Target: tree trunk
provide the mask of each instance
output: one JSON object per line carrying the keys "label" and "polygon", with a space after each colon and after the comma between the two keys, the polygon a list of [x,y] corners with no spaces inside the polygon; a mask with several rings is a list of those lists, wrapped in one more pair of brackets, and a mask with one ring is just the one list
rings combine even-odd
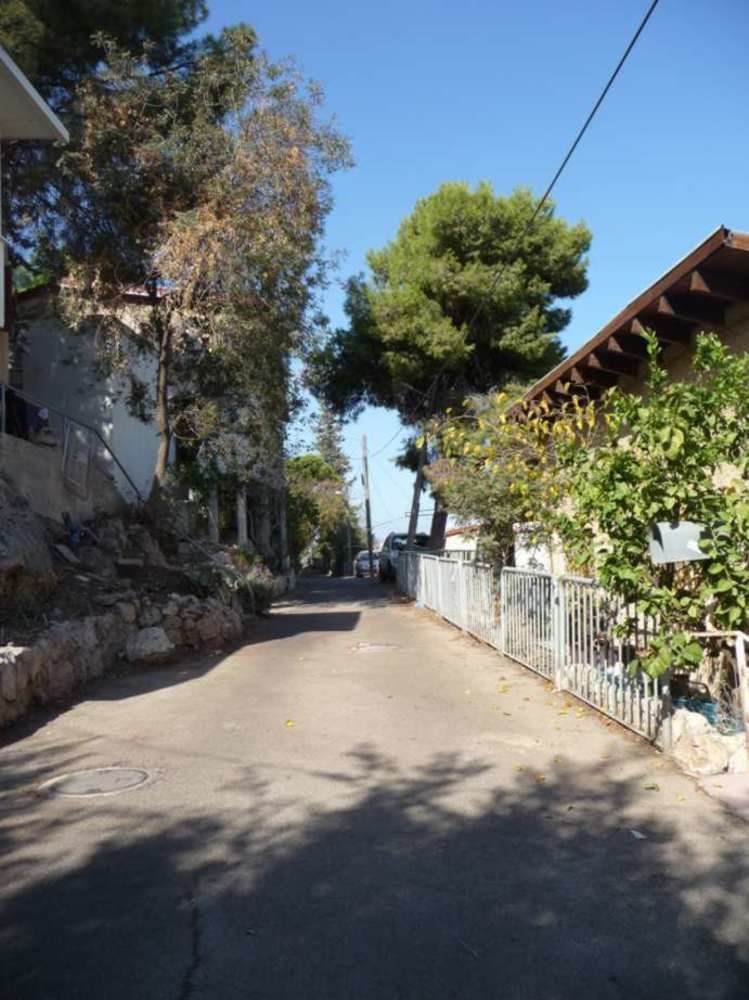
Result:
{"label": "tree trunk", "polygon": [[448,512],[437,493],[434,497],[434,506],[430,533],[429,546],[430,549],[440,549],[444,548],[445,534]]}
{"label": "tree trunk", "polygon": [[236,495],[237,536],[237,543],[239,546],[246,547],[248,543],[246,488],[243,483],[238,485]]}
{"label": "tree trunk", "polygon": [[426,436],[424,442],[420,449],[416,474],[415,473],[413,496],[408,531],[407,545],[409,548],[413,546],[415,541],[415,536],[418,530],[418,522],[419,518],[421,494],[423,489],[424,477],[424,468],[427,450]]}
{"label": "tree trunk", "polygon": [[159,436],[159,441],[151,495],[153,499],[159,496],[163,485],[168,464],[171,436],[170,418],[168,400],[172,347],[171,324],[160,313],[155,313],[159,332],[159,344],[155,407],[155,419]]}
{"label": "tree trunk", "polygon": [[208,518],[209,522],[208,526],[210,542],[219,543],[220,539],[219,520],[219,507],[218,490],[216,485],[211,485],[208,500]]}
{"label": "tree trunk", "polygon": [[256,511],[256,535],[254,540],[261,555],[269,564],[273,561],[272,539],[271,500],[269,489],[265,484],[261,483],[258,488],[258,501]]}
{"label": "tree trunk", "polygon": [[285,491],[282,491],[279,498],[279,521],[280,535],[279,552],[281,563],[281,569],[283,574],[288,574],[290,569],[290,559],[288,543],[288,530],[286,500]]}

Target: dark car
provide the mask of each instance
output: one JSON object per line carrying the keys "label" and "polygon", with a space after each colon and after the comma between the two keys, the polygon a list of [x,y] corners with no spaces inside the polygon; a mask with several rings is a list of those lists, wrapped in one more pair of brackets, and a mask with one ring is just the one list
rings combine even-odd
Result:
{"label": "dark car", "polygon": [[[395,580],[398,557],[400,552],[407,546],[408,538],[408,533],[391,533],[385,540],[379,554],[379,576],[382,581]],[[419,533],[414,536],[414,547],[427,548],[429,540],[429,534]]]}

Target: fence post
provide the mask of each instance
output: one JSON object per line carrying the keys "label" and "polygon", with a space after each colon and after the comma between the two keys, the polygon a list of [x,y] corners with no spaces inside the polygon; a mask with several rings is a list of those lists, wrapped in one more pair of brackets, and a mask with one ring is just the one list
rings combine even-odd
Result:
{"label": "fence post", "polygon": [[506,587],[506,583],[507,575],[504,569],[500,569],[499,586],[500,627],[500,644],[499,646],[501,654],[506,655],[507,636],[507,623],[508,611]]}
{"label": "fence post", "polygon": [[560,691],[564,690],[566,686],[565,669],[565,600],[563,580],[557,577],[552,577],[551,583],[552,589],[552,638],[554,681],[555,688]]}
{"label": "fence post", "polygon": [[662,677],[660,681],[660,700],[663,714],[661,726],[661,749],[665,752],[671,752],[673,740],[672,733],[672,707],[670,683],[670,672]]}
{"label": "fence post", "polygon": [[745,633],[739,632],[736,637],[736,646],[735,657],[739,683],[740,703],[743,719],[747,744],[749,747],[749,671],[746,654],[747,637]]}

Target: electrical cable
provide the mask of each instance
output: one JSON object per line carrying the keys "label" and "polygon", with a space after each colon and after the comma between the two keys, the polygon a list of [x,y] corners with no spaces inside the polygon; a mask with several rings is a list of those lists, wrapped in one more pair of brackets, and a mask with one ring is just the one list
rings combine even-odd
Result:
{"label": "electrical cable", "polygon": [[[555,186],[592,122],[656,8],[660,0],[652,0],[650,5],[605,85],[567,152],[525,226],[518,241],[519,245],[525,239],[542,209],[549,198]],[[506,261],[496,272],[487,292],[478,305],[468,324],[467,333],[469,333],[481,313],[488,298],[492,293],[502,275],[509,265]],[[517,255],[512,261],[517,260]]]}
{"label": "electrical cable", "polygon": [[[658,5],[659,0],[652,0],[633,35],[586,118],[566,152],[561,162],[523,229],[518,241],[518,250],[531,229],[599,110],[634,48]],[[505,262],[496,271],[487,292],[477,306],[468,324],[467,334],[469,334],[484,308],[487,300],[493,292],[510,263],[517,259],[517,253],[511,261]],[[382,453],[406,429],[401,426],[389,440],[369,456],[371,460]],[[388,521],[372,527],[376,527],[393,522]],[[434,377],[439,380],[441,373]],[[411,416],[417,415],[415,409]]]}
{"label": "electrical cable", "polygon": [[[408,513],[402,517],[394,518],[372,525],[372,529],[373,529],[391,524],[397,521],[405,520],[408,516]],[[434,508],[429,510],[420,512],[418,516],[420,517],[431,516],[434,512]]]}

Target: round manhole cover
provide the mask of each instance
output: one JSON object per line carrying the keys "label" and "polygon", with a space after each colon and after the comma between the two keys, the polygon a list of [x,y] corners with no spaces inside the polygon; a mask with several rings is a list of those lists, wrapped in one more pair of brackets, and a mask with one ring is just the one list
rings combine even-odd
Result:
{"label": "round manhole cover", "polygon": [[108,767],[63,774],[45,782],[40,787],[40,791],[53,795],[70,797],[115,794],[142,785],[148,778],[148,773],[140,768]]}

